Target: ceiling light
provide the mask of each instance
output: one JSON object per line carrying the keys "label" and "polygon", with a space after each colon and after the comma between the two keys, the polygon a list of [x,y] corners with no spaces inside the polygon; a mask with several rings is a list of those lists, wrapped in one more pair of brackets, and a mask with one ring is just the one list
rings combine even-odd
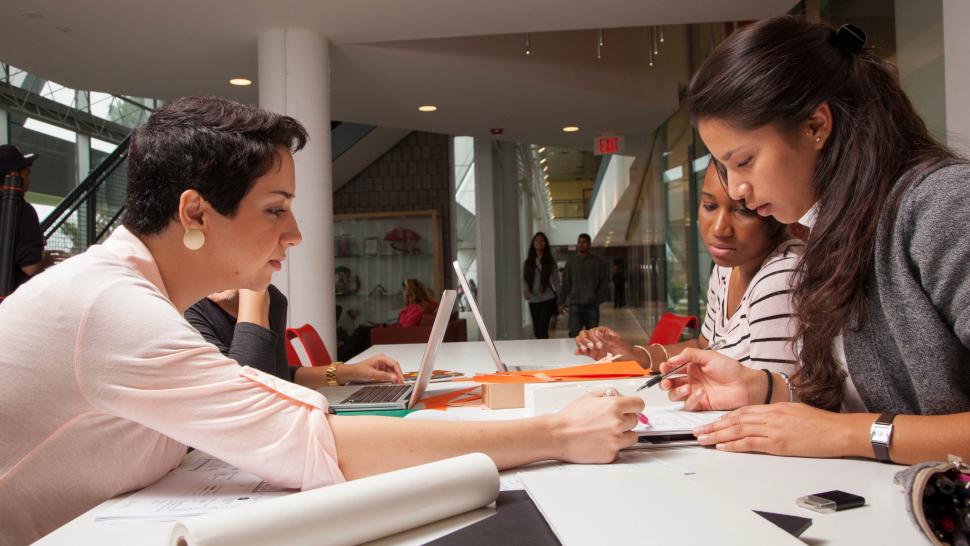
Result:
{"label": "ceiling light", "polygon": [[229,80],[229,84],[236,86],[248,86],[252,84],[252,81],[249,79],[240,77],[236,77]]}
{"label": "ceiling light", "polygon": [[537,151],[537,153],[542,154],[544,151],[545,153],[546,148],[543,146],[544,147],[540,147]]}
{"label": "ceiling light", "polygon": [[563,133],[564,132],[570,133],[574,132],[578,132],[580,130],[578,126],[566,126],[562,128]]}
{"label": "ceiling light", "polygon": [[659,42],[662,43],[665,41],[664,38],[664,29],[663,25],[661,25],[659,31]]}
{"label": "ceiling light", "polygon": [[531,55],[531,37],[530,33],[526,33],[525,38],[525,54],[527,55]]}
{"label": "ceiling light", "polygon": [[546,173],[545,172],[543,176],[545,180],[548,180],[549,178],[548,174]]}
{"label": "ceiling light", "polygon": [[546,172],[548,172],[548,165],[544,165],[543,167],[543,171]]}
{"label": "ceiling light", "polygon": [[545,158],[541,158],[539,163],[544,165],[547,161],[547,159]]}
{"label": "ceiling light", "polygon": [[437,106],[433,105],[422,105],[418,107],[418,110],[422,112],[434,112],[437,110]]}

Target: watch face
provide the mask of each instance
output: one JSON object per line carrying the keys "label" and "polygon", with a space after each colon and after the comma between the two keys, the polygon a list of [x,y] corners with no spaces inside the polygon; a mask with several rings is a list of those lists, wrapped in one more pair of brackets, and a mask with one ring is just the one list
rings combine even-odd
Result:
{"label": "watch face", "polygon": [[884,444],[888,444],[891,434],[891,425],[885,425],[877,424],[872,427],[870,436],[871,442],[876,442]]}

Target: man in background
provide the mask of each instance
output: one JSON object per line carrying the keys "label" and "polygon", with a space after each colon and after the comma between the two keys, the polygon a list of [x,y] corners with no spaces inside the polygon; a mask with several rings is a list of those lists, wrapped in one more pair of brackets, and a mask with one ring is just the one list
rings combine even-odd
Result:
{"label": "man in background", "polygon": [[[65,257],[62,251],[44,251],[45,242],[39,223],[39,218],[35,208],[25,201],[21,207],[15,235],[14,254],[14,290],[32,277]],[[19,175],[23,180],[23,192],[29,191],[31,166],[38,156],[34,154],[23,155],[13,144],[0,145],[0,175],[5,177],[10,174]]]}
{"label": "man in background", "polygon": [[591,238],[588,234],[584,233],[577,238],[577,252],[567,260],[559,301],[562,311],[569,310],[569,337],[576,337],[582,329],[588,329],[599,326],[599,304],[609,300],[610,288],[610,274],[607,262],[589,253]]}

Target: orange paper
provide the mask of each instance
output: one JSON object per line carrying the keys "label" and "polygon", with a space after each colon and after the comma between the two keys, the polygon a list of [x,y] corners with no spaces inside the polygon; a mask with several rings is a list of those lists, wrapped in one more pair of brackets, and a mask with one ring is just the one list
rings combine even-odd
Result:
{"label": "orange paper", "polygon": [[471,379],[480,383],[536,383],[562,381],[585,381],[603,379],[603,380],[645,376],[650,375],[650,371],[643,369],[636,361],[617,361],[567,367],[515,372],[500,372],[489,374],[476,375]]}

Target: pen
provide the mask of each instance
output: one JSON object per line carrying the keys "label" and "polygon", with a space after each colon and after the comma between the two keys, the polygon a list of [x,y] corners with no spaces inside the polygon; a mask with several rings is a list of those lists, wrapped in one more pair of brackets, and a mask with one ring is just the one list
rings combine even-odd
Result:
{"label": "pen", "polygon": [[[619,392],[613,387],[608,387],[602,396],[606,397],[619,396]],[[645,425],[649,425],[649,419],[646,415],[642,413],[638,413],[638,423]]]}
{"label": "pen", "polygon": [[[675,373],[688,364],[686,361],[685,363],[678,366],[664,374],[650,378],[637,388],[637,392],[649,387],[651,387],[659,383],[664,379]],[[708,350],[717,350],[723,347],[724,343],[724,339],[723,338],[714,343],[709,344]]]}

